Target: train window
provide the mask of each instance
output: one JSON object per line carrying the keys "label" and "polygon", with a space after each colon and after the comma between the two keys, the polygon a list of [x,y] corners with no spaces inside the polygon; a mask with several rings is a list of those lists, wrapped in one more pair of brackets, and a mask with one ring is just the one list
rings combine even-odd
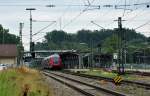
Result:
{"label": "train window", "polygon": [[57,64],[58,64],[59,58],[60,57],[54,57],[54,63]]}

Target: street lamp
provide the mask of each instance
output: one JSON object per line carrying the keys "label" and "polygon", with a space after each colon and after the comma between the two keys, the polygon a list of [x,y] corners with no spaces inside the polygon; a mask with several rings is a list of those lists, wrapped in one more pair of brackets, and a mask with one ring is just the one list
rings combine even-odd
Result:
{"label": "street lamp", "polygon": [[30,51],[34,51],[32,50],[31,49],[33,49],[31,45],[32,41],[32,11],[37,9],[33,8],[26,8],[26,10],[30,11],[30,47]]}

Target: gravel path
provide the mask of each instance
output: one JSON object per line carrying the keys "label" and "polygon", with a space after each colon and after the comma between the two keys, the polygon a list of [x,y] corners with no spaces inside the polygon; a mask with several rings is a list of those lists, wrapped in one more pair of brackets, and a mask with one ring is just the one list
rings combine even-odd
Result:
{"label": "gravel path", "polygon": [[51,78],[44,75],[43,74],[43,78],[44,78],[46,83],[52,86],[52,88],[51,88],[53,91],[54,96],[86,96],[78,92],[67,86],[66,85],[59,82]]}
{"label": "gravel path", "polygon": [[[110,94],[102,91],[100,91],[96,89],[85,85],[83,84],[81,84],[55,75],[57,75],[49,74],[51,76],[61,80],[61,81],[63,81],[63,82],[67,82],[67,83],[77,87],[76,87],[81,89],[87,92],[89,92],[92,93],[93,95],[95,95],[95,96],[114,96]],[[75,93],[75,94],[73,94],[74,92],[70,91],[70,88],[69,88],[68,87],[66,88],[66,86],[65,83],[64,84],[62,84],[63,86],[62,87],[60,86],[62,89],[60,89],[62,91],[61,93],[60,92],[55,92],[56,96],[84,96],[84,95],[81,95],[79,93],[77,94]],[[61,83],[58,82],[57,81],[53,80],[52,81],[59,83],[60,85]],[[67,94],[63,95],[64,94],[64,92],[67,92],[68,93],[68,95]],[[54,89],[54,91],[57,91],[56,88]],[[60,94],[57,95],[56,93],[60,93]],[[46,78],[49,79],[49,77],[48,78],[47,77]],[[54,85],[54,83],[52,83]],[[62,88],[62,87],[64,87],[64,88]],[[62,89],[64,89],[63,91]],[[54,87],[56,87],[54,86]],[[47,80],[46,80],[47,81]],[[50,80],[49,80],[50,81]],[[58,88],[58,87],[57,87]],[[63,94],[62,94],[63,93]],[[79,94],[79,95],[78,94]]]}

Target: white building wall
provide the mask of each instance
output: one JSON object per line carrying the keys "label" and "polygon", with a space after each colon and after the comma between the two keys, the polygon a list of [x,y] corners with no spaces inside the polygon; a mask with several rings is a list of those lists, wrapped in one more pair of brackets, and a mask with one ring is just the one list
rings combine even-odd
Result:
{"label": "white building wall", "polygon": [[0,64],[17,64],[17,58],[16,57],[12,57],[6,58],[8,57],[3,58],[5,57],[1,58],[0,56]]}

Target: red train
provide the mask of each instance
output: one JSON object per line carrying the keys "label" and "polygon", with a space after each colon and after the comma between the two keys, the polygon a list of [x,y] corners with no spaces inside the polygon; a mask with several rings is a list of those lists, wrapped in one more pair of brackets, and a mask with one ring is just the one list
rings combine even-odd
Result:
{"label": "red train", "polygon": [[42,64],[44,68],[57,69],[61,69],[63,67],[61,57],[57,54],[52,54],[54,55],[50,55],[50,56],[45,58],[42,60]]}

